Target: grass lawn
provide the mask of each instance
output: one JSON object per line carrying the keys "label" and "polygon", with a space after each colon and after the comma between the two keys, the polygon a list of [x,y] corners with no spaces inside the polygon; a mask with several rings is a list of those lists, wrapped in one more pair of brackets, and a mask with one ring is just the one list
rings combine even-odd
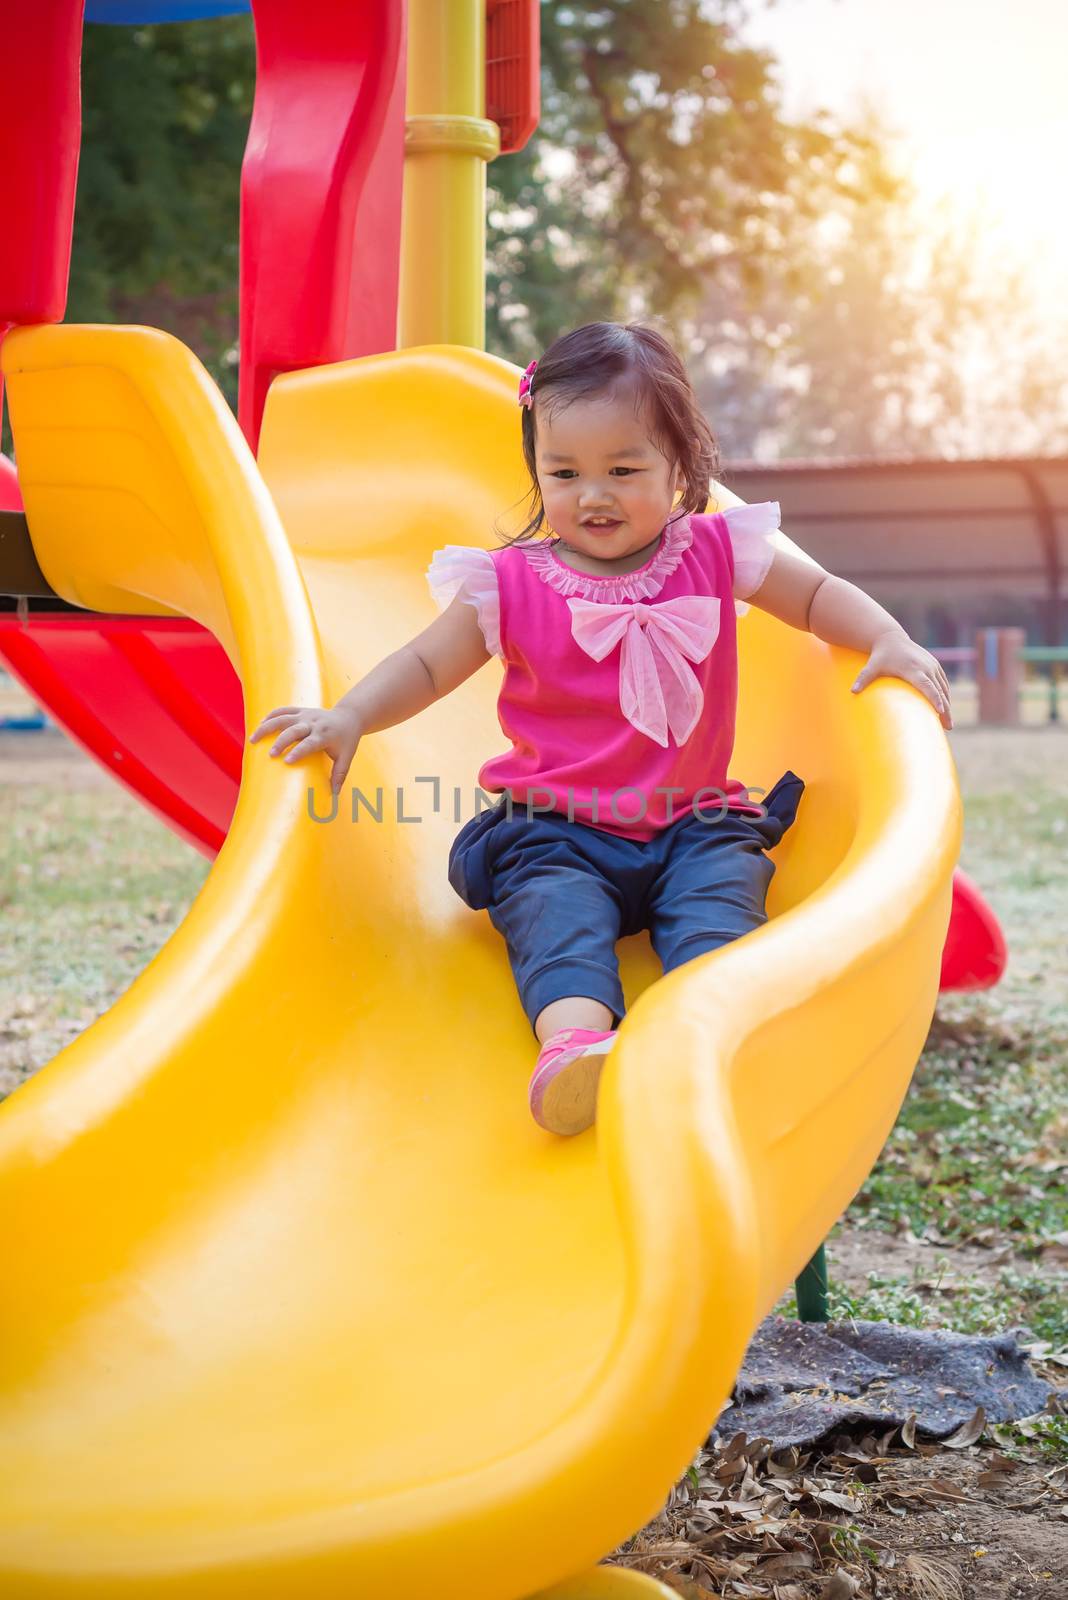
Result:
{"label": "grass lawn", "polygon": [[1068,728],[1011,730],[967,729],[950,735],[965,804],[965,835],[960,864],[981,884],[1005,931],[1010,957],[1003,981],[986,993],[942,995],[904,1110],[878,1164],[845,1218],[845,1232],[862,1227],[900,1238],[900,1269],[885,1258],[868,1283],[835,1279],[836,1240],[830,1242],[832,1281],[839,1309],[857,1315],[986,1333],[1022,1324],[1057,1350],[1068,1348],[1068,1301],[1064,1268],[1068,1260],[1068,939]]}

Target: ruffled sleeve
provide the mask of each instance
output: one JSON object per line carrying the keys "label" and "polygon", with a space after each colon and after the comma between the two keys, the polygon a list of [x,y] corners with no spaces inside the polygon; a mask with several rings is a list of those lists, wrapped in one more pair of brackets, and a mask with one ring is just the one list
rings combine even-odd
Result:
{"label": "ruffled sleeve", "polygon": [[734,561],[734,590],[736,614],[742,615],[751,608],[743,603],[744,597],[755,593],[761,586],[773,561],[775,548],[770,537],[780,527],[780,506],[778,502],[762,502],[728,507],[723,513],[729,531]]}
{"label": "ruffled sleeve", "polygon": [[440,610],[444,611],[459,592],[467,603],[475,607],[486,647],[493,654],[501,658],[499,592],[496,568],[488,551],[479,548],[447,545],[433,554],[426,576],[432,595]]}

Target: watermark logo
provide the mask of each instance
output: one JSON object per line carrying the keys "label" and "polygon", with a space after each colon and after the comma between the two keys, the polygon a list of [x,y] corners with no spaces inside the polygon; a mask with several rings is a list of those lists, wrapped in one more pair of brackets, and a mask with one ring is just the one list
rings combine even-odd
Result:
{"label": "watermark logo", "polygon": [[[508,820],[534,821],[538,816],[561,815],[571,822],[579,821],[597,825],[610,819],[619,826],[641,824],[646,820],[651,796],[665,796],[663,812],[667,824],[688,811],[705,825],[721,821],[738,807],[729,805],[729,800],[742,800],[764,817],[767,811],[753,796],[768,793],[764,788],[744,786],[731,795],[717,786],[705,786],[692,793],[680,812],[675,809],[676,798],[686,796],[686,789],[679,786],[658,786],[650,791],[630,785],[606,791],[595,786],[580,800],[571,786],[562,795],[543,786],[531,786],[523,799],[517,801],[511,792],[489,793],[477,785],[473,792],[473,820],[485,811],[501,809]],[[355,785],[349,789],[349,822],[381,823],[386,819],[387,801],[383,785],[375,788],[373,799]],[[391,788],[392,820],[399,824],[415,824],[428,819],[421,812],[410,814],[416,803],[401,784]],[[431,786],[430,794],[421,789],[417,801],[431,803],[431,815],[442,814],[442,784],[439,776],[415,776],[412,783]],[[307,788],[308,817],[316,823],[336,822],[341,810],[339,794],[332,794],[332,809],[325,815],[316,809],[314,788]],[[458,824],[465,820],[461,787],[452,787],[452,820]],[[566,809],[559,804],[563,797]]]}

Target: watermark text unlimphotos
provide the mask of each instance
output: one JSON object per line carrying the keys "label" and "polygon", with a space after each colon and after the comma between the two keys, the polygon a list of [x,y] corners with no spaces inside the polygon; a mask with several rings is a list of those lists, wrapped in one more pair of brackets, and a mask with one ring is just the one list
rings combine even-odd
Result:
{"label": "watermark text unlimphotos", "polygon": [[[620,825],[642,822],[648,814],[650,796],[665,796],[664,815],[669,823],[683,812],[675,810],[676,800],[687,792],[679,786],[658,786],[650,791],[632,785],[604,791],[595,786],[589,792],[589,798],[577,799],[573,787],[566,790],[566,813],[561,809],[555,792],[541,786],[532,786],[524,799],[516,800],[510,792],[488,793],[479,786],[473,791],[474,817],[500,806],[509,821],[516,817],[532,822],[538,815],[565,814],[568,821],[600,822],[611,820]],[[416,776],[413,783],[430,786],[429,791],[421,789],[415,799],[406,794],[404,784],[391,787],[387,803],[385,787],[377,786],[372,797],[356,786],[350,789],[349,821],[382,823],[390,804],[396,823],[420,823],[427,819],[416,803],[430,804],[432,814],[440,815],[444,809],[442,785],[438,776]],[[767,815],[756,796],[768,791],[744,786],[730,795],[718,787],[708,786],[695,791],[684,808],[705,823],[719,821],[729,814],[728,799],[739,800]],[[308,816],[317,824],[336,821],[341,811],[339,794],[332,794],[332,810],[325,815],[316,809],[314,789],[307,788]],[[458,785],[451,789],[452,821],[459,823],[464,820],[463,791]]]}

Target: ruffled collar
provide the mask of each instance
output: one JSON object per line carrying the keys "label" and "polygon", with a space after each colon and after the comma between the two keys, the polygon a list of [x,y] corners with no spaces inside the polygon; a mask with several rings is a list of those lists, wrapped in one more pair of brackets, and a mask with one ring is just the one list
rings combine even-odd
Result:
{"label": "ruffled collar", "polygon": [[571,568],[554,553],[560,539],[518,545],[540,578],[563,596],[575,595],[608,604],[647,599],[659,592],[667,578],[674,572],[693,540],[691,517],[685,516],[666,526],[662,533],[660,545],[652,557],[640,567],[624,574],[596,575]]}

